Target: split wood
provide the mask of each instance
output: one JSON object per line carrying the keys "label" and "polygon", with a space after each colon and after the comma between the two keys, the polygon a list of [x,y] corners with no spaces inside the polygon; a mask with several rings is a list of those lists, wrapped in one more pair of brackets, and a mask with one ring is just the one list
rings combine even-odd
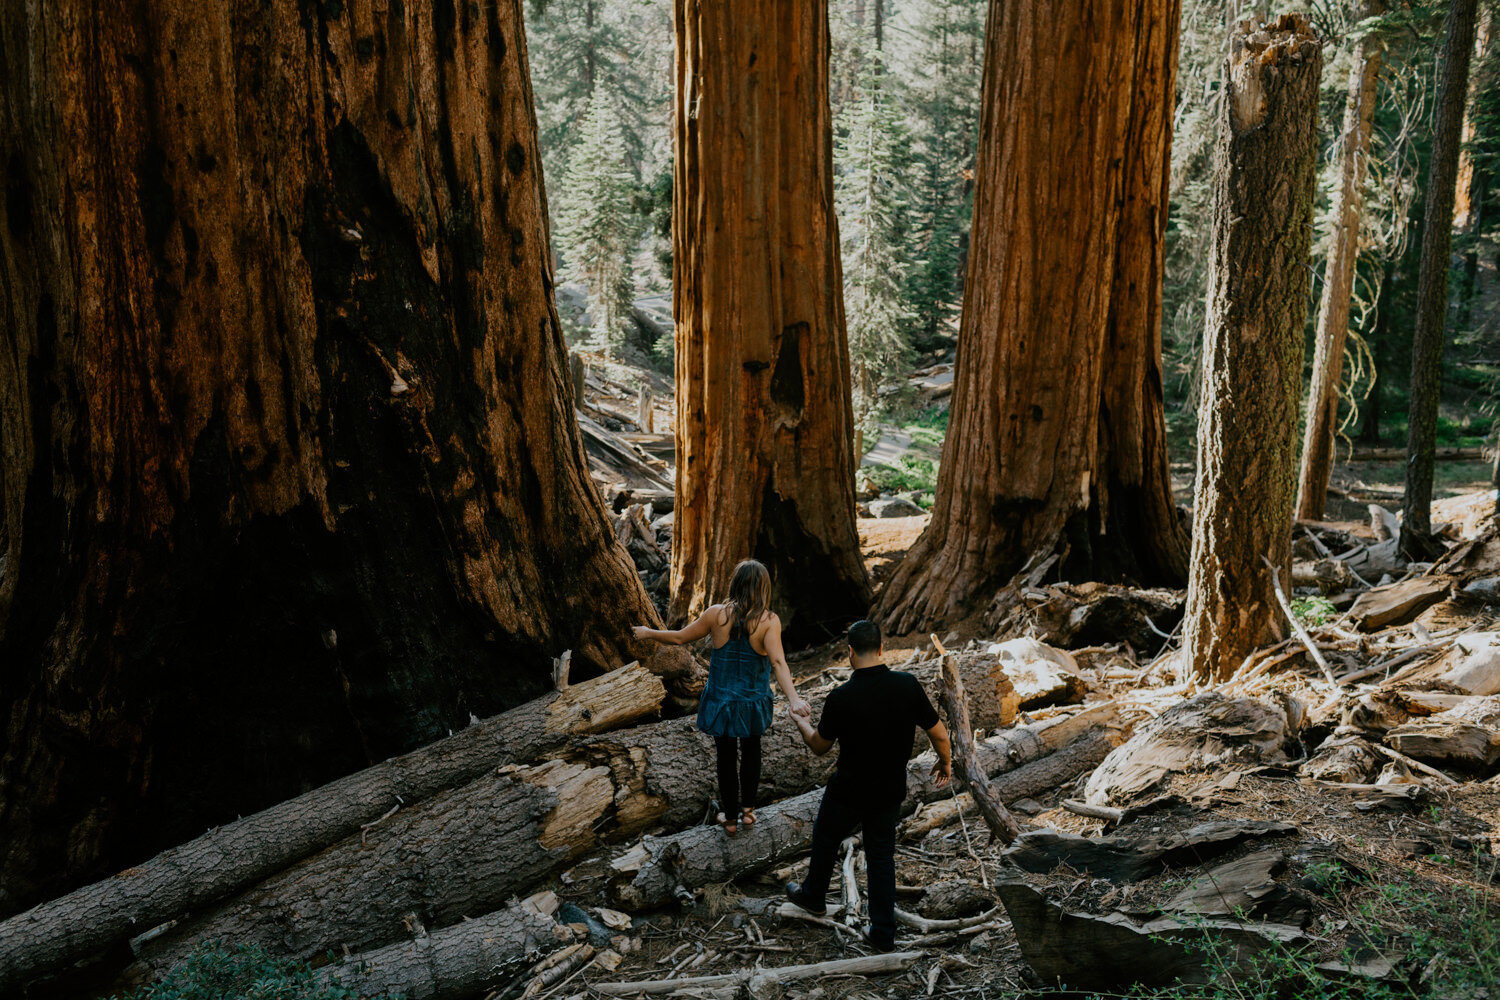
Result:
{"label": "split wood", "polygon": [[947,651],[936,635],[931,634],[931,641],[941,657],[942,698],[946,706],[951,727],[950,737],[956,772],[960,774],[995,837],[1008,845],[1020,835],[1019,826],[991,789],[988,777],[977,753],[961,675],[954,657]]}

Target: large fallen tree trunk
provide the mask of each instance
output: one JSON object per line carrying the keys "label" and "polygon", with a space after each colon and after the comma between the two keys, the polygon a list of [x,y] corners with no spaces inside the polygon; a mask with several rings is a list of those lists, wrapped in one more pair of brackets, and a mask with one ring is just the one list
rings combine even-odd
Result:
{"label": "large fallen tree trunk", "polygon": [[503,764],[531,762],[565,745],[570,738],[606,732],[659,712],[665,693],[662,682],[637,663],[553,693],[468,727],[450,737],[356,773],[219,828],[123,872],[0,922],[0,990],[89,956],[160,923],[228,896],[344,839],[354,837],[388,813],[469,782]]}
{"label": "large fallen tree trunk", "polygon": [[[212,939],[261,944],[275,953],[309,958],[330,950],[371,948],[405,936],[405,916],[415,912],[428,927],[443,927],[471,914],[489,912],[513,894],[527,891],[606,839],[629,837],[657,827],[675,831],[702,821],[717,786],[712,739],[698,732],[690,717],[632,729],[627,740],[603,735],[574,739],[542,765],[507,768],[425,800],[151,939],[141,956],[160,969],[184,957],[199,942]],[[833,762],[809,754],[791,725],[778,725],[763,738],[762,797],[773,800],[799,794],[825,783]],[[923,665],[915,673],[927,678],[932,667]],[[996,724],[986,717],[974,720],[985,727]]]}
{"label": "large fallen tree trunk", "polygon": [[[822,793],[820,788],[760,810],[758,823],[729,838],[717,826],[696,828],[663,838],[647,837],[614,860],[609,894],[617,905],[632,910],[646,910],[669,903],[680,886],[697,886],[726,880],[761,869],[807,850]],[[989,788],[1002,803],[1034,795],[1077,776],[1102,761],[1115,746],[1114,740],[1099,730],[1115,717],[1113,704],[1042,724],[1015,729],[977,744],[978,760],[992,778]],[[909,813],[923,803],[947,797],[950,792],[934,788],[926,776],[932,757],[925,753],[908,767],[908,792],[902,811]]]}
{"label": "large fallen tree trunk", "polygon": [[359,997],[402,995],[407,1000],[436,1000],[475,995],[513,972],[519,974],[524,964],[566,942],[565,931],[554,919],[560,902],[552,892],[544,892],[456,926],[346,958],[315,973],[320,986],[335,983],[356,992]]}

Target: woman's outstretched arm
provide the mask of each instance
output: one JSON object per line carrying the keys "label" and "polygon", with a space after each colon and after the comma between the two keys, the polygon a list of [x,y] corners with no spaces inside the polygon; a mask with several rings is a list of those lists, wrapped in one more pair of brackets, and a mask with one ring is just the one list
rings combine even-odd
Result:
{"label": "woman's outstretched arm", "polygon": [[772,664],[778,685],[786,697],[790,708],[794,714],[809,719],[811,715],[811,706],[797,694],[783,648],[780,618],[773,614],[764,641],[767,654]]}
{"label": "woman's outstretched arm", "polygon": [[654,641],[667,644],[680,645],[696,641],[710,634],[712,627],[712,618],[719,614],[719,606],[715,605],[708,608],[693,622],[681,629],[675,630],[658,630],[643,626],[635,626],[633,632],[636,640],[645,641]]}

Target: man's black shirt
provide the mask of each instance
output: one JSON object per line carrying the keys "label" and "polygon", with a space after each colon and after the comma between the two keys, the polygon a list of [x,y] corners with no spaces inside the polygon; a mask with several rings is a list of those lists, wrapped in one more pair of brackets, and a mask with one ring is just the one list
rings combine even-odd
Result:
{"label": "man's black shirt", "polygon": [[837,770],[827,786],[838,794],[876,806],[902,802],[906,793],[906,771],[917,729],[930,729],[940,720],[919,681],[910,674],[877,665],[854,670],[852,677],[827,695],[817,729],[824,739],[840,743]]}

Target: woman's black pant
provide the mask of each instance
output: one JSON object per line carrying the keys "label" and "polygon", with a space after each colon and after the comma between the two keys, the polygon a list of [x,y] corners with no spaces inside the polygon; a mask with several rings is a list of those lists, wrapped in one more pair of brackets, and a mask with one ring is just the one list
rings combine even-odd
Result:
{"label": "woman's black pant", "polygon": [[740,808],[754,808],[761,769],[761,740],[759,736],[743,738],[719,736],[715,740],[721,808],[728,822],[736,822]]}

